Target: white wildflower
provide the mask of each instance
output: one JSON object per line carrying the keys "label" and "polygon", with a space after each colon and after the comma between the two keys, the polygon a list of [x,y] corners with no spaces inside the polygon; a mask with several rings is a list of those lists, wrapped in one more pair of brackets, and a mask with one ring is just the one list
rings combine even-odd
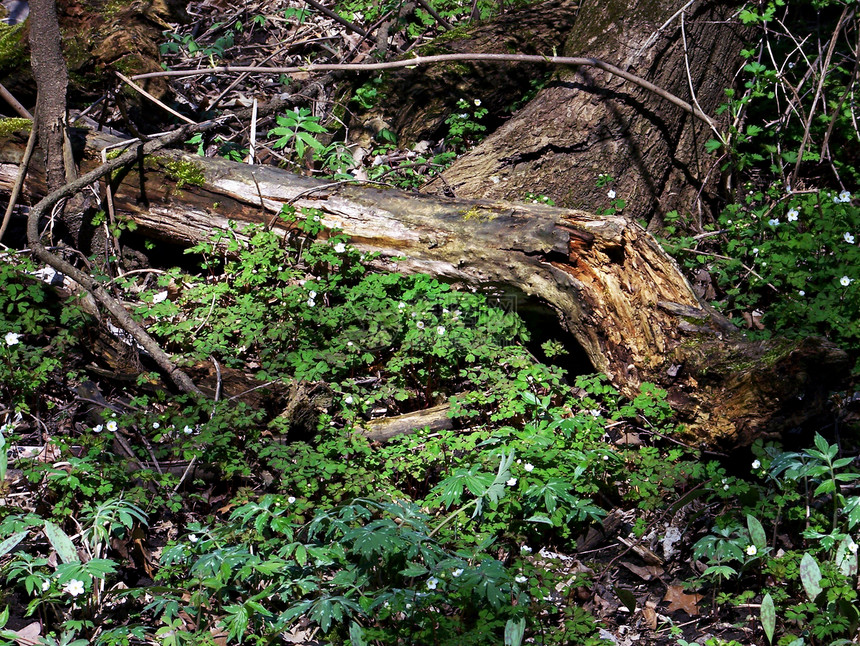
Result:
{"label": "white wildflower", "polygon": [[104,426],[100,424],[93,427],[92,431],[96,433],[101,433],[103,430]]}
{"label": "white wildflower", "polygon": [[193,543],[197,543],[199,539],[196,535],[193,534],[188,537],[190,542]]}
{"label": "white wildflower", "polygon": [[107,431],[112,432],[112,433],[117,431],[118,427],[118,423],[114,420],[111,420],[107,422],[106,427]]}
{"label": "white wildflower", "polygon": [[526,577],[522,575],[519,575],[515,577],[515,581],[520,584],[525,583],[528,581],[527,577]]}
{"label": "white wildflower", "polygon": [[846,242],[850,244],[854,244],[855,240],[855,238],[850,232],[846,232],[843,236],[843,238]]}
{"label": "white wildflower", "polygon": [[773,227],[779,226],[780,222],[778,218],[773,218],[768,220],[768,224]]}
{"label": "white wildflower", "polygon": [[350,395],[349,395],[344,399],[345,403],[350,405],[353,404],[354,400],[352,396]]}
{"label": "white wildflower", "polygon": [[63,587],[63,591],[73,597],[76,597],[84,593],[84,585],[82,581],[76,579],[72,579]]}
{"label": "white wildflower", "polygon": [[188,425],[185,425],[183,429],[183,433],[187,435],[191,435],[194,432],[192,428]]}
{"label": "white wildflower", "polygon": [[849,286],[853,281],[853,279],[852,279],[847,276],[843,276],[840,280],[840,284],[845,287]]}
{"label": "white wildflower", "polygon": [[425,325],[423,321],[417,321],[416,323],[416,327],[419,329],[424,329]]}
{"label": "white wildflower", "polygon": [[399,302],[398,307],[398,309],[402,309],[401,310],[406,308],[406,304],[403,302]]}
{"label": "white wildflower", "polygon": [[477,107],[481,106],[481,100],[479,99],[474,99],[473,104]]}
{"label": "white wildflower", "polygon": [[757,248],[753,248],[752,250],[752,254],[754,255],[758,255],[759,253],[759,249]]}
{"label": "white wildflower", "polygon": [[532,553],[532,548],[527,545],[522,545],[520,549],[521,553],[526,554]]}
{"label": "white wildflower", "polygon": [[506,485],[510,487],[514,487],[517,483],[517,479],[513,477],[506,481]]}
{"label": "white wildflower", "polygon": [[160,424],[158,422],[154,422],[152,425],[152,427],[155,431],[156,430],[160,428]]}
{"label": "white wildflower", "polygon": [[9,331],[5,336],[5,342],[7,346],[12,346],[18,344],[20,341],[20,334],[14,333]]}
{"label": "white wildflower", "polygon": [[616,194],[615,190],[611,189],[610,189],[607,194],[607,195],[609,198],[610,199],[614,199],[616,196]]}
{"label": "white wildflower", "polygon": [[292,504],[296,502],[296,497],[292,496],[290,496],[287,498],[287,502],[290,504]]}
{"label": "white wildflower", "polygon": [[752,469],[755,470],[761,468],[761,462],[757,459],[752,462]]}
{"label": "white wildflower", "polygon": [[795,208],[792,208],[788,211],[787,215],[787,219],[790,223],[791,222],[797,221],[799,215],[799,211]]}
{"label": "white wildflower", "polygon": [[339,254],[344,253],[346,250],[346,245],[342,242],[338,242],[334,247],[334,251]]}
{"label": "white wildflower", "polygon": [[526,472],[529,472],[533,471],[534,467],[535,466],[529,463],[524,464],[524,468]]}
{"label": "white wildflower", "polygon": [[452,570],[451,574],[453,578],[457,578],[461,576],[463,573],[463,569],[459,568]]}
{"label": "white wildflower", "polygon": [[51,585],[50,581],[45,581],[44,580],[41,586],[42,591],[46,591],[50,589]]}
{"label": "white wildflower", "polygon": [[858,544],[852,541],[848,548],[848,549],[852,554],[856,554],[858,551]]}
{"label": "white wildflower", "polygon": [[307,301],[308,308],[309,307],[313,307],[315,306],[315,302],[313,298],[309,298]]}
{"label": "white wildflower", "polygon": [[317,294],[317,292],[313,290],[310,290],[308,294],[309,299],[313,300],[314,299],[316,298]]}
{"label": "white wildflower", "polygon": [[755,556],[757,553],[757,547],[754,545],[748,545],[745,551],[748,556]]}
{"label": "white wildflower", "polygon": [[438,326],[437,328],[437,332],[440,336],[445,334],[446,330],[444,326]]}
{"label": "white wildflower", "polygon": [[850,202],[851,198],[851,194],[848,191],[844,190],[840,192],[838,197],[840,202],[847,203],[845,202]]}
{"label": "white wildflower", "polygon": [[427,582],[427,588],[430,590],[435,590],[437,587],[439,582],[437,578],[433,577],[431,577]]}
{"label": "white wildflower", "polygon": [[799,290],[798,294],[802,297],[805,296],[805,291],[803,290]]}

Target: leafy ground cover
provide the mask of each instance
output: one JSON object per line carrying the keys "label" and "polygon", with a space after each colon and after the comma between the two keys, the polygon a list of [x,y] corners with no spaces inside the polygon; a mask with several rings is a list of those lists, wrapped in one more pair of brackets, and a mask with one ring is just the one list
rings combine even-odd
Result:
{"label": "leafy ground cover", "polygon": [[[197,246],[180,262],[127,270],[119,252],[89,263],[182,364],[210,378],[208,402],[175,394],[138,352],[115,338],[107,321],[92,318],[84,300],[47,285],[60,280],[13,251],[0,258],[0,343],[0,642],[59,644],[511,644],[777,644],[787,646],[854,643],[860,621],[857,598],[857,402],[849,382],[817,429],[786,429],[781,442],[766,439],[728,457],[691,445],[679,431],[660,390],[646,386],[634,401],[624,400],[601,376],[564,373],[562,343],[532,344],[524,321],[495,295],[425,277],[381,273],[338,232],[321,231],[317,213],[283,210],[291,236],[238,228]],[[819,2],[814,8],[836,42],[825,65],[819,44],[790,37],[798,22],[780,3],[743,9],[738,18],[762,26],[763,40],[749,50],[739,89],[726,92],[731,132],[707,145],[731,189],[725,210],[710,223],[678,213],[664,232],[666,245],[684,261],[707,299],[758,334],[824,334],[858,356],[857,244],[860,214],[849,188],[857,184],[852,156],[826,153],[831,139],[853,140],[852,12],[837,3]],[[437,139],[407,150],[383,127],[361,153],[345,139],[335,113],[298,103],[268,124],[268,151],[280,164],[343,181],[365,179],[416,187],[485,135],[489,116],[477,97],[463,97]],[[231,14],[193,38],[190,28],[165,35],[165,61],[233,60],[254,40],[272,40],[289,20],[295,43],[338,21],[293,5],[249,17]],[[339,17],[361,27],[395,14],[391,42],[402,52],[437,32],[428,12],[400,17],[388,3],[339,5]],[[448,403],[453,427],[371,442],[365,423]],[[190,140],[193,150],[242,160],[249,150],[225,136]],[[373,77],[356,90],[349,104],[368,109],[378,100],[381,80]],[[615,214],[626,206],[608,173],[597,176]],[[433,2],[449,22],[467,21],[471,6]],[[523,199],[552,202],[536,191]],[[131,235],[114,224],[113,239]]]}
{"label": "leafy ground cover", "polygon": [[[425,277],[372,273],[366,257],[335,232],[322,240],[316,213],[281,213],[296,228],[286,241],[261,228],[212,240],[189,251],[200,269],[136,273],[113,282],[161,342],[189,365],[209,360],[222,370],[254,371],[259,390],[275,392],[261,408],[231,396],[204,403],[171,393],[154,373],[144,372],[135,384],[91,376],[92,353],[74,337],[98,324],[71,302],[62,303],[22,256],[6,256],[3,267],[0,387],[7,410],[2,436],[9,458],[1,464],[5,505],[0,519],[5,639],[40,638],[46,643],[284,643],[288,636],[304,643],[601,643],[681,643],[698,638],[709,643],[847,643],[857,630],[857,545],[851,535],[860,519],[854,463],[819,434],[810,448],[788,451],[774,443],[757,443],[741,468],[684,443],[660,390],[646,387],[634,401],[625,401],[599,376],[572,376],[533,357],[523,321],[488,297]],[[451,400],[454,429],[419,432],[381,444],[367,440],[362,423],[375,416],[409,412]],[[326,383],[313,411],[315,436],[301,437],[278,406],[277,383]],[[542,351],[552,358],[561,344],[547,341]]]}

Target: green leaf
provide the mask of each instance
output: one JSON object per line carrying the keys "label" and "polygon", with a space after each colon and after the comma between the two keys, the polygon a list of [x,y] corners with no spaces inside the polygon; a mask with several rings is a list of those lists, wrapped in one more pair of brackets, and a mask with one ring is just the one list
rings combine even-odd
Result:
{"label": "green leaf", "polygon": [[705,143],[705,147],[706,151],[710,153],[719,150],[723,144],[719,141],[715,139],[710,139]]}
{"label": "green leaf", "polygon": [[858,566],[857,553],[851,551],[851,547],[855,545],[854,541],[851,536],[845,536],[838,546],[836,554],[835,562],[841,573],[847,577],[856,577],[858,570]]}
{"label": "green leaf", "polygon": [[352,646],[367,646],[367,642],[364,638],[364,634],[363,629],[359,624],[354,621],[350,624],[349,633],[351,643],[352,641]]}
{"label": "green leaf", "polygon": [[775,607],[771,596],[768,592],[764,597],[761,604],[760,613],[762,626],[769,643],[772,643],[775,627],[776,620]]}
{"label": "green leaf", "polygon": [[809,553],[805,553],[800,564],[800,577],[805,591],[809,600],[814,601],[822,591],[820,583],[822,577],[819,566],[815,560]]}
{"label": "green leaf", "polygon": [[835,444],[832,448],[823,437],[817,432],[814,438],[814,443],[821,453],[825,455],[829,453],[831,448],[836,449]]}
{"label": "green leaf", "polygon": [[506,624],[504,632],[504,646],[520,646],[522,643],[525,627],[525,618],[523,617],[516,620],[510,618]]}
{"label": "green leaf", "polygon": [[631,613],[634,613],[636,609],[636,599],[632,592],[618,587],[613,587],[613,590],[618,598]]}
{"label": "green leaf", "polygon": [[80,559],[72,541],[66,533],[59,527],[49,521],[45,521],[44,526],[44,531],[47,538],[57,553],[61,560],[65,563],[79,563]]}
{"label": "green leaf", "polygon": [[0,544],[0,557],[8,553],[13,549],[25,538],[28,533],[27,531],[22,531],[12,535],[1,543]]}
{"label": "green leaf", "polygon": [[405,568],[400,572],[401,575],[407,577],[418,577],[424,575],[430,571],[424,566],[417,563],[412,562]]}
{"label": "green leaf", "polygon": [[747,515],[747,523],[751,539],[754,546],[760,551],[764,549],[767,545],[767,540],[764,528],[760,522],[754,517],[750,515]]}

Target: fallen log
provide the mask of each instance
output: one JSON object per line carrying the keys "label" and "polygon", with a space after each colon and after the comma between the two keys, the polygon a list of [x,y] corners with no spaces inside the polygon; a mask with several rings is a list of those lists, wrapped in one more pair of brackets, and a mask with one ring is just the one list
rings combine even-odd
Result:
{"label": "fallen log", "polygon": [[[542,301],[556,312],[563,328],[578,341],[596,369],[602,372],[627,396],[635,396],[645,381],[667,390],[669,400],[697,439],[706,444],[739,445],[799,424],[822,411],[828,387],[847,370],[847,355],[824,339],[751,341],[728,320],[700,301],[675,263],[641,226],[621,216],[600,216],[582,211],[527,204],[451,199],[297,176],[273,167],[246,165],[174,151],[161,151],[114,181],[114,209],[134,221],[145,236],[189,246],[236,222],[269,224],[285,203],[319,210],[325,227],[343,230],[358,249],[381,253],[380,269],[407,273],[424,272],[445,280],[504,290],[515,297]],[[26,135],[21,133],[0,138],[0,191],[11,188]],[[88,132],[82,155],[83,171],[99,165],[99,150],[118,141],[105,134]],[[44,196],[44,177],[35,171],[24,188],[32,200]]]}
{"label": "fallen log", "polygon": [[384,442],[401,435],[414,433],[426,428],[432,431],[443,430],[449,430],[453,428],[452,420],[449,415],[450,405],[446,403],[430,408],[392,417],[386,417],[373,419],[367,422],[364,434],[371,441]]}

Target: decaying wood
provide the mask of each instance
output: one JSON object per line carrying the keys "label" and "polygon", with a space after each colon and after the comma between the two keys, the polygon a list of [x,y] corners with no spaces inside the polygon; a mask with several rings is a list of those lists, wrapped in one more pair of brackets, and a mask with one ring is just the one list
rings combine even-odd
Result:
{"label": "decaying wood", "polygon": [[[194,244],[234,221],[241,223],[271,223],[283,203],[320,210],[324,226],[343,230],[361,250],[381,252],[380,269],[404,272],[425,272],[445,280],[505,290],[517,297],[538,299],[554,309],[564,328],[581,344],[595,368],[605,373],[622,392],[633,397],[646,380],[666,389],[673,404],[702,443],[746,444],[759,435],[796,425],[819,411],[827,384],[840,377],[848,362],[844,353],[822,339],[750,341],[729,321],[701,303],[675,264],[654,239],[637,224],[619,216],[600,216],[582,211],[527,204],[449,199],[386,189],[327,182],[291,174],[272,167],[251,166],[164,150],[127,173],[114,191],[116,212],[134,220],[145,235],[183,245]],[[7,190],[14,179],[24,135],[0,145],[0,189]],[[178,160],[195,166],[203,179],[201,186],[178,186],[169,169]],[[105,135],[89,133],[84,167],[98,165],[95,151],[116,140]],[[34,197],[42,194],[44,180],[35,175],[27,187]]]}
{"label": "decaying wood", "polygon": [[401,435],[414,433],[425,428],[432,430],[450,430],[453,426],[452,421],[449,415],[450,405],[446,403],[423,410],[413,412],[398,416],[374,419],[368,422],[365,434],[370,440],[384,442]]}

